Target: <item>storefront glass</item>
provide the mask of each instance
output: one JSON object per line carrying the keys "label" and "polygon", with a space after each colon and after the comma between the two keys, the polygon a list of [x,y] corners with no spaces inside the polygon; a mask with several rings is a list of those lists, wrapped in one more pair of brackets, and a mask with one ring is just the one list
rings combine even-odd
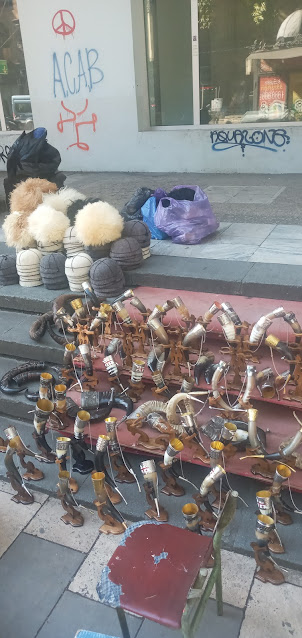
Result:
{"label": "storefront glass", "polygon": [[[145,22],[151,125],[218,124],[228,125],[243,122],[302,121],[302,10],[296,10],[296,0],[266,0],[256,2],[252,0],[145,0]],[[192,70],[192,53],[198,39],[199,63],[197,73]],[[197,85],[197,115],[193,113],[193,89]],[[194,35],[194,19],[191,26],[191,18],[196,7],[196,32],[199,36]]]}
{"label": "storefront glass", "polygon": [[33,128],[33,122],[31,105],[28,87],[25,63],[16,0],[0,0],[0,109],[0,118],[1,130],[29,130]]}

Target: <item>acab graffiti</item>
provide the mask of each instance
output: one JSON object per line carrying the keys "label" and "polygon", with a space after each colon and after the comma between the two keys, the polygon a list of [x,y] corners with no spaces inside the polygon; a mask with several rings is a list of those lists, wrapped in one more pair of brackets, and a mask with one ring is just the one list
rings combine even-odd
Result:
{"label": "acab graffiti", "polygon": [[85,52],[79,49],[77,52],[76,59],[73,59],[71,53],[66,51],[61,59],[55,51],[53,54],[53,93],[55,98],[60,97],[66,98],[70,95],[78,94],[83,90],[88,89],[88,92],[91,92],[96,84],[100,83],[104,77],[104,73],[96,64],[99,57],[98,51],[93,48],[89,49],[85,48]]}
{"label": "acab graffiti", "polygon": [[290,143],[290,137],[284,128],[269,129],[258,129],[253,131],[246,129],[215,130],[210,132],[210,137],[213,151],[225,151],[237,147],[241,147],[242,155],[245,156],[245,150],[248,146],[268,151],[275,152],[281,149],[285,151],[284,147]]}

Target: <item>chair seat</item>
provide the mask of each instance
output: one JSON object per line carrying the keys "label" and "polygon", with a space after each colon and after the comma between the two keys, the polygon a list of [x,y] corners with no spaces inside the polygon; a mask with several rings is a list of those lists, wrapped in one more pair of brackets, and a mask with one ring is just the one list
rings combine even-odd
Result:
{"label": "chair seat", "polygon": [[116,606],[172,628],[179,628],[188,593],[194,583],[200,569],[206,566],[210,557],[212,548],[212,538],[196,534],[167,524],[144,523],[131,526],[127,531],[121,543],[112,556],[107,566],[103,571],[101,582],[97,589],[101,602]]}

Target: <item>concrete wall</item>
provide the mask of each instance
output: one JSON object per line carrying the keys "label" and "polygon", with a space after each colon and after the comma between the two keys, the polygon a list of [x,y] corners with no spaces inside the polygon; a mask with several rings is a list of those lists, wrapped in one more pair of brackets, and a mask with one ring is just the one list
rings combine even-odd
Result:
{"label": "concrete wall", "polygon": [[[148,130],[148,107],[145,68],[142,0],[67,0],[62,4],[57,0],[17,0],[35,125],[47,127],[49,141],[60,150],[62,157],[61,169],[90,171],[217,172],[290,173],[301,172],[302,125],[273,124],[266,128],[248,125],[239,127],[241,132],[234,133],[236,127],[191,127]],[[62,15],[68,26],[60,26]],[[62,6],[72,14],[60,13]],[[273,132],[280,128],[285,129],[284,133]]]}

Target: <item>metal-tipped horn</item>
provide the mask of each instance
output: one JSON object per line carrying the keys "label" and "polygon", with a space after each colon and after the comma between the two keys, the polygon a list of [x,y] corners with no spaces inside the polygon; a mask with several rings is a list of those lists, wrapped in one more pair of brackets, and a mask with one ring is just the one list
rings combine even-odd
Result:
{"label": "metal-tipped horn", "polygon": [[196,323],[192,329],[186,335],[183,340],[182,345],[186,347],[190,345],[194,341],[202,339],[206,335],[206,331],[204,327],[201,323]]}

